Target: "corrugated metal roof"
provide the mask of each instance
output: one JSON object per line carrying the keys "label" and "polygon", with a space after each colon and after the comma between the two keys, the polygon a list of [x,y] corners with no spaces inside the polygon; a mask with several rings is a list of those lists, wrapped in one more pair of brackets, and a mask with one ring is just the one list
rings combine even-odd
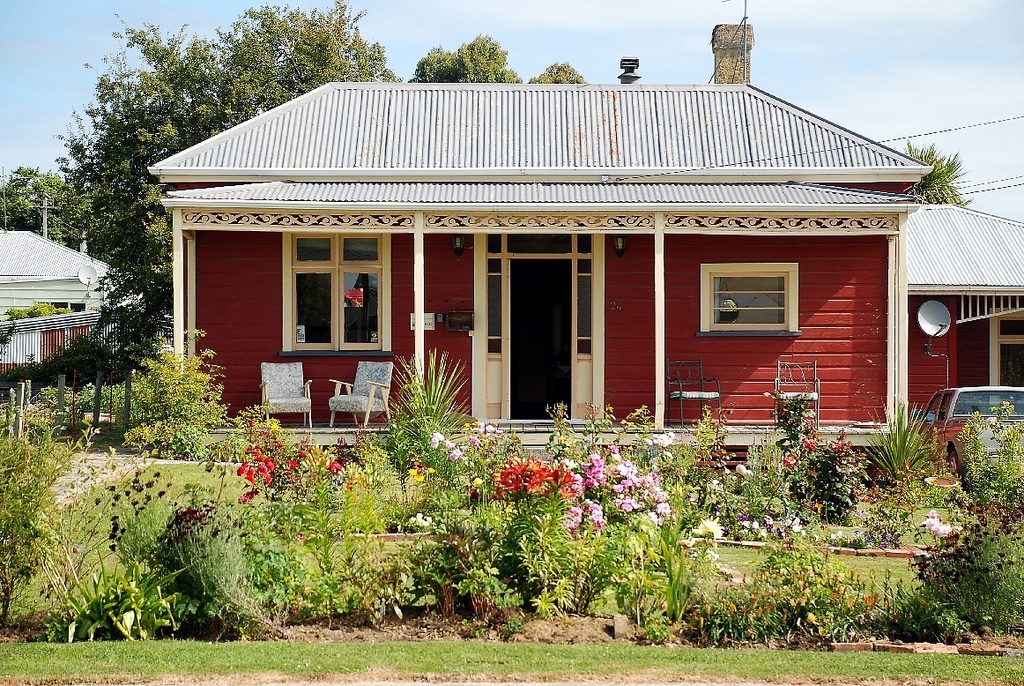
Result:
{"label": "corrugated metal roof", "polygon": [[80,268],[86,265],[92,265],[101,277],[106,274],[108,268],[107,264],[28,231],[0,231],[0,276],[65,277],[76,278]]}
{"label": "corrugated metal roof", "polygon": [[326,85],[155,165],[154,173],[201,171],[373,170],[439,172],[454,170],[522,170],[526,171],[762,169],[905,169],[913,175],[920,163],[748,85],[649,86],[631,85],[415,84],[332,83]]}
{"label": "corrugated metal roof", "polygon": [[1024,289],[1024,223],[994,216],[957,206],[943,205],[926,205],[909,215],[907,227],[908,243],[908,284],[912,288],[944,287],[953,292],[975,288],[1008,289]]}
{"label": "corrugated metal roof", "polygon": [[673,204],[750,205],[762,208],[772,205],[886,205],[911,203],[913,199],[904,195],[801,183],[770,184],[642,183],[427,183],[408,182],[346,183],[269,182],[217,188],[171,192],[169,205],[186,205],[188,200],[248,203],[319,203],[405,205],[556,204],[571,205],[578,204],[669,205]]}

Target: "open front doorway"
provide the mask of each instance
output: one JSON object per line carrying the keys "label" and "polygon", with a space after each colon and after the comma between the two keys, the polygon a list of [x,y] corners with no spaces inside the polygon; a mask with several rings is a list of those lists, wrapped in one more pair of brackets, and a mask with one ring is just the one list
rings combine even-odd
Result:
{"label": "open front doorway", "polygon": [[558,403],[571,407],[572,393],[572,259],[510,259],[510,295],[511,419],[548,419],[547,408]]}

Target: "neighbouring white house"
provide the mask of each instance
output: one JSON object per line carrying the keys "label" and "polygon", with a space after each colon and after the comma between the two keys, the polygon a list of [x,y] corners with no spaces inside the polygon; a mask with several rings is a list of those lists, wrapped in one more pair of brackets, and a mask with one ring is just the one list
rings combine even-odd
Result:
{"label": "neighbouring white house", "polygon": [[29,307],[37,303],[48,303],[77,312],[98,309],[103,303],[104,293],[98,281],[107,273],[108,265],[87,255],[28,231],[0,231],[0,319],[10,307]]}

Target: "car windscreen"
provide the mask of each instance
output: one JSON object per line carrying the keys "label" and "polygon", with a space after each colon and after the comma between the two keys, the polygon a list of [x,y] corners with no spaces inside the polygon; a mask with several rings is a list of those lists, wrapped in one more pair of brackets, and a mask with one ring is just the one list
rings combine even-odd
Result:
{"label": "car windscreen", "polygon": [[969,416],[977,412],[984,416],[993,416],[1004,401],[1014,406],[1013,416],[1019,416],[1024,415],[1024,391],[1003,391],[987,390],[963,392],[958,395],[952,415],[957,416]]}

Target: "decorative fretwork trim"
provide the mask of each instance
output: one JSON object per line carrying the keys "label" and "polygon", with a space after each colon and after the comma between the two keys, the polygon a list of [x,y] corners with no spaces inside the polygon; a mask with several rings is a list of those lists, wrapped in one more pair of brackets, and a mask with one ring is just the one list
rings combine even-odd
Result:
{"label": "decorative fretwork trim", "polygon": [[339,214],[290,212],[286,213],[260,212],[185,211],[182,216],[183,224],[196,227],[211,226],[234,226],[312,228],[413,228],[413,214],[368,213],[364,214],[343,213]]}
{"label": "decorative fretwork trim", "polygon": [[791,231],[796,230],[838,230],[897,231],[898,225],[896,216],[838,217],[783,217],[761,216],[712,216],[690,215],[666,215],[666,227],[686,229],[765,230]]}
{"label": "decorative fretwork trim", "polygon": [[653,215],[648,214],[632,215],[539,214],[490,214],[486,215],[466,214],[425,214],[425,227],[436,229],[480,229],[484,230],[512,228],[546,230],[544,229],[651,229],[654,225]]}

